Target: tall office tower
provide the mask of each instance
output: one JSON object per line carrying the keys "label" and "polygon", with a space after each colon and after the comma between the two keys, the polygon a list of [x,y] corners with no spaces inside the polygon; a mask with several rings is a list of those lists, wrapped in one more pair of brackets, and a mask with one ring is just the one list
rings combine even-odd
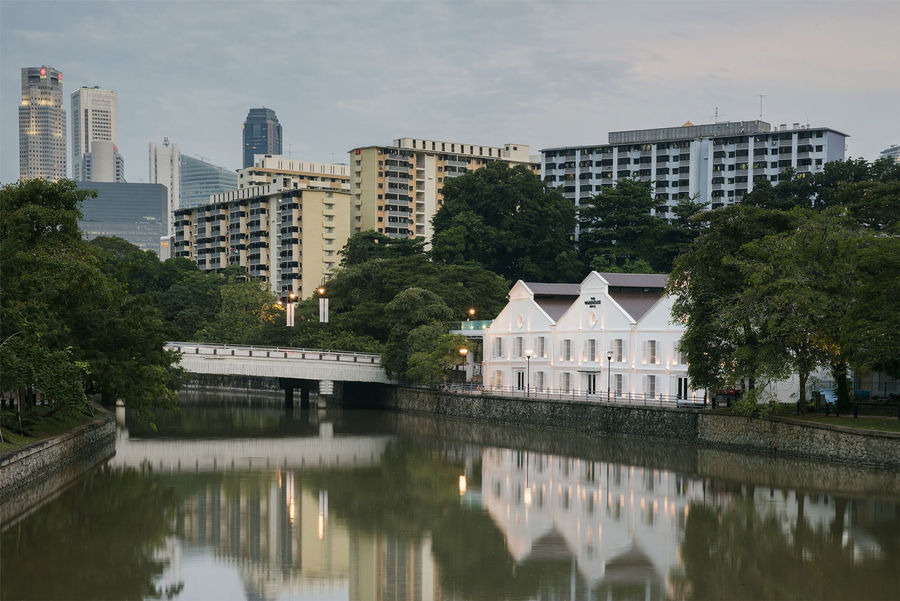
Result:
{"label": "tall office tower", "polygon": [[208,204],[211,196],[236,189],[238,185],[238,177],[236,172],[181,153],[180,158],[180,195],[179,208],[190,208]]}
{"label": "tall office tower", "polygon": [[172,222],[172,213],[180,207],[181,177],[180,173],[181,157],[178,145],[169,143],[169,138],[165,137],[162,146],[157,146],[154,142],[149,143],[149,183],[156,183],[165,185],[167,189],[166,231],[168,235],[173,235]]}
{"label": "tall office tower", "polygon": [[356,148],[350,151],[350,165],[353,233],[365,230],[375,230],[394,238],[411,237],[421,238],[429,244],[433,233],[431,219],[443,203],[443,185],[444,181],[481,167],[490,162],[503,161],[511,166],[523,165],[535,172],[539,172],[540,162],[531,158],[529,145],[507,144],[503,148],[422,139],[402,138],[394,140],[393,146],[372,146]]}
{"label": "tall office tower", "polygon": [[274,111],[267,108],[251,108],[243,125],[243,168],[254,166],[254,155],[280,155],[282,151],[282,128]]}
{"label": "tall office tower", "polygon": [[881,152],[879,158],[888,158],[900,163],[900,145],[892,145],[886,149]]}
{"label": "tall office tower", "polygon": [[21,68],[22,96],[19,108],[19,136],[20,180],[41,178],[51,181],[66,178],[66,115],[63,107],[62,94],[62,73],[56,69],[46,66]]}
{"label": "tall office tower", "polygon": [[689,122],[677,127],[610,132],[607,144],[542,149],[542,177],[548,185],[561,188],[565,196],[578,206],[604,188],[613,186],[618,179],[631,178],[653,182],[657,203],[655,214],[666,217],[672,217],[671,209],[680,199],[695,198],[713,209],[739,201],[753,189],[754,183],[764,179],[775,183],[783,169],[792,168],[799,174],[820,172],[827,162],[844,159],[846,134],[824,127],[813,128],[795,123],[789,128],[785,123],[775,128],[762,120],[695,125]]}
{"label": "tall office tower", "polygon": [[[82,87],[71,93],[72,121],[72,140],[73,178],[80,181],[124,182],[124,162],[117,149],[118,139],[118,98],[117,91],[95,88]],[[95,153],[94,142],[106,142],[110,144],[99,144]]]}

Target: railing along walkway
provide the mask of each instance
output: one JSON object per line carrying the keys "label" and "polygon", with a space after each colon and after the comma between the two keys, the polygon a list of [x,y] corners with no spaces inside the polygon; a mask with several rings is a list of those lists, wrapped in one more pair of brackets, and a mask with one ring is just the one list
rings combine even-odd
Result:
{"label": "railing along walkway", "polygon": [[184,354],[191,354],[223,357],[247,357],[257,359],[273,358],[286,359],[331,361],[380,365],[380,356],[376,354],[301,348],[235,345],[189,342],[168,342],[165,347],[169,350],[175,350]]}
{"label": "railing along walkway", "polygon": [[580,402],[590,402],[600,404],[636,406],[646,406],[670,408],[702,408],[708,406],[707,400],[702,396],[693,396],[689,398],[681,398],[674,395],[667,395],[659,394],[655,395],[631,393],[609,394],[605,391],[594,393],[579,392],[574,390],[566,391],[547,389],[539,390],[514,387],[485,387],[473,384],[450,384],[440,387],[442,391],[449,393],[531,399]]}

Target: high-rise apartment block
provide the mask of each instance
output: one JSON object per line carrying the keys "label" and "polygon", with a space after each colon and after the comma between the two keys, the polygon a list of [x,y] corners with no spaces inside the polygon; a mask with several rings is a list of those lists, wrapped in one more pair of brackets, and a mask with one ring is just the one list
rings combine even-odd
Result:
{"label": "high-rise apartment block", "polygon": [[19,109],[19,140],[20,180],[42,178],[53,182],[66,177],[66,114],[63,107],[62,92],[62,73],[54,68],[45,65],[40,67],[27,67],[21,69],[22,94]]}
{"label": "high-rise apartment block", "polygon": [[564,195],[577,205],[624,177],[652,182],[658,203],[656,214],[671,218],[671,208],[681,199],[696,198],[714,208],[737,202],[753,189],[754,183],[764,179],[775,183],[783,169],[791,168],[801,175],[821,171],[825,163],[844,159],[846,134],[824,127],[815,128],[794,123],[790,128],[783,124],[775,128],[762,120],[695,125],[689,122],[677,127],[610,132],[607,144],[542,149],[542,175],[547,185],[561,187]]}
{"label": "high-rise apartment block", "polygon": [[165,185],[167,190],[166,231],[168,235],[174,234],[172,223],[173,212],[180,207],[181,169],[181,155],[177,144],[170,144],[169,138],[165,136],[162,147],[153,142],[149,143],[149,182]]}
{"label": "high-rise apartment block", "polygon": [[273,109],[263,108],[251,108],[243,125],[243,168],[253,166],[255,159],[255,155],[280,155],[282,151],[282,128]]}
{"label": "high-rise apartment block", "polygon": [[118,95],[116,91],[103,89],[96,87],[82,87],[71,93],[72,123],[72,152],[73,178],[80,181],[109,182],[125,182],[124,169],[124,161],[118,151]]}
{"label": "high-rise apartment block", "polygon": [[350,188],[350,180],[349,167],[343,164],[319,163],[291,160],[281,156],[266,155],[258,156],[254,165],[238,171],[238,187],[242,188],[269,183],[282,182],[284,186],[305,187],[319,189],[329,189],[338,191],[349,192]]}
{"label": "high-rise apartment block", "polygon": [[[230,265],[240,265],[246,267],[251,277],[264,279],[276,295],[286,297],[292,292],[304,297],[311,296],[322,280],[336,268],[340,261],[339,253],[350,236],[350,194],[346,191],[325,186],[315,187],[304,181],[308,175],[302,169],[287,169],[302,172],[295,175],[280,173],[271,182],[255,184],[247,182],[249,175],[243,169],[246,186],[210,197],[210,202],[199,207],[181,208],[175,212],[173,255],[187,257],[197,262],[201,270],[218,271]],[[311,171],[331,170],[329,165],[304,163]]]}
{"label": "high-rise apartment block", "polygon": [[356,148],[350,151],[350,189],[352,196],[352,224],[354,233],[365,230],[375,230],[391,237],[415,237],[430,241],[433,233],[431,219],[443,203],[443,185],[445,181],[479,168],[492,161],[503,161],[511,165],[523,165],[537,173],[540,164],[529,156],[530,146],[521,144],[507,144],[503,147],[495,147],[411,138],[395,139],[392,146],[370,146]]}

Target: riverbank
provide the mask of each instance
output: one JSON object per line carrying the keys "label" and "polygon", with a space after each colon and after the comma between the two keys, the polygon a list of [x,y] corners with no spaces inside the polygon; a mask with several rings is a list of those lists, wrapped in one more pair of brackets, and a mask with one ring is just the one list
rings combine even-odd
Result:
{"label": "riverbank", "polygon": [[777,456],[814,458],[847,464],[883,467],[900,467],[900,433],[865,431],[828,424],[820,424],[780,417],[756,418],[714,411],[607,404],[579,401],[565,401],[461,394],[425,389],[386,386],[376,403],[383,408],[406,412],[465,418],[496,423],[533,426],[594,434],[670,440],[729,450],[761,452]]}
{"label": "riverbank", "polygon": [[91,457],[115,444],[115,416],[99,408],[97,417],[89,422],[75,427],[66,432],[35,442],[24,447],[0,454],[0,500],[22,491],[23,488],[46,478],[74,461]]}

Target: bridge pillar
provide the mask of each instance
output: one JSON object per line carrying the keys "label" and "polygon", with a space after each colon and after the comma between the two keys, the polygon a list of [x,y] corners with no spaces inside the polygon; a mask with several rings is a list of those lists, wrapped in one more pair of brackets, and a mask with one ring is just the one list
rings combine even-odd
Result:
{"label": "bridge pillar", "polygon": [[294,401],[293,398],[293,394],[294,390],[291,384],[286,384],[284,390],[285,394],[284,401],[285,408],[293,408]]}
{"label": "bridge pillar", "polygon": [[319,383],[319,390],[317,406],[320,408],[325,408],[327,399],[333,395],[334,391],[334,382],[330,380],[321,380]]}
{"label": "bridge pillar", "polygon": [[310,406],[310,391],[308,385],[303,385],[305,386],[301,386],[301,396],[300,405],[301,409],[308,409]]}

